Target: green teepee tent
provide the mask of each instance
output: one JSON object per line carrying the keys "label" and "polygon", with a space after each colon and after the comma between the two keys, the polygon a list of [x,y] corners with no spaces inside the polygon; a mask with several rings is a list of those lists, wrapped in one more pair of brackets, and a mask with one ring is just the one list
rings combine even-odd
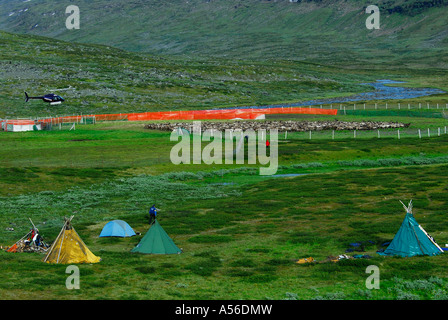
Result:
{"label": "green teepee tent", "polygon": [[412,199],[407,207],[402,203],[406,211],[406,215],[400,228],[392,241],[384,252],[378,253],[382,255],[408,257],[420,255],[437,255],[444,252],[443,251],[434,240],[419,224],[415,219],[412,213]]}
{"label": "green teepee tent", "polygon": [[135,253],[135,252],[147,254],[179,254],[183,251],[177,247],[173,241],[164,230],[156,219],[155,222],[151,226],[149,230],[141,240],[137,246],[130,251]]}

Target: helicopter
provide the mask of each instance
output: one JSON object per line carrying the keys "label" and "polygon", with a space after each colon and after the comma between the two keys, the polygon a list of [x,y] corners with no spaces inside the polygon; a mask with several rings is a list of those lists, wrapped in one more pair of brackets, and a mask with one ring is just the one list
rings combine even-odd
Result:
{"label": "helicopter", "polygon": [[51,105],[61,104],[61,103],[66,100],[60,96],[53,93],[38,97],[32,97],[28,96],[27,92],[25,92],[26,100],[24,101],[28,102],[31,99],[40,99],[44,101],[44,102],[48,102]]}

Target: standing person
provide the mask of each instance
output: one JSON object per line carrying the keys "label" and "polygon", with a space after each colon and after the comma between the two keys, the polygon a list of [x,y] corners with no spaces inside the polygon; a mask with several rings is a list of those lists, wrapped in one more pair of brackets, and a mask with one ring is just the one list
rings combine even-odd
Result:
{"label": "standing person", "polygon": [[40,243],[41,237],[37,229],[36,232],[33,238],[32,239],[33,243],[37,246],[40,246]]}
{"label": "standing person", "polygon": [[153,224],[155,222],[157,214],[157,209],[154,204],[149,210],[149,224]]}

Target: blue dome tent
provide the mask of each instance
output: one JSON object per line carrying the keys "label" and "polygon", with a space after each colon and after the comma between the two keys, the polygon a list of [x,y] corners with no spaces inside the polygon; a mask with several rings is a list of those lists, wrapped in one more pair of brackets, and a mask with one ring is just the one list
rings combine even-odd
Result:
{"label": "blue dome tent", "polygon": [[136,234],[133,229],[129,226],[129,224],[124,221],[120,220],[114,220],[107,223],[102,230],[99,236],[100,237],[128,237],[135,236]]}

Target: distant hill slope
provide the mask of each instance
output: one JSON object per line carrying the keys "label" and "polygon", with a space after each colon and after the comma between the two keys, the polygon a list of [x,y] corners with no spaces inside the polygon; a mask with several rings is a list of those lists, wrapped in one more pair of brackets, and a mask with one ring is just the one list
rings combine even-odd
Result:
{"label": "distant hill slope", "polygon": [[[289,61],[247,61],[232,59],[170,57],[154,56],[144,53],[134,53],[107,46],[69,42],[38,36],[12,34],[0,31],[0,118],[11,117],[47,116],[96,113],[117,113],[198,109],[224,107],[263,105],[274,103],[302,101],[319,98],[341,96],[367,90],[369,87],[358,85],[365,81],[372,81],[389,75],[384,73],[364,74],[358,70],[343,70],[318,64]],[[31,95],[40,95],[54,91],[67,99],[62,105],[51,106],[37,99],[26,103],[24,90]]]}
{"label": "distant hill slope", "polygon": [[[252,0],[131,0],[81,0],[71,3],[49,0],[0,0],[0,29],[12,32],[47,36],[69,41],[105,44],[132,51],[195,56],[199,55],[246,58],[277,58],[317,60],[333,63],[346,63],[354,60],[365,61],[375,58],[386,62],[414,60],[425,63],[429,58],[431,66],[436,63],[445,69],[446,61],[445,54],[448,43],[448,0],[418,0],[376,1],[381,10],[381,30],[368,30],[364,24],[368,16],[364,9],[373,2],[362,0],[331,1],[327,0],[300,0],[294,3],[287,0],[268,1]],[[68,31],[65,26],[66,15],[65,10],[68,4],[77,4],[81,13],[81,29]]]}

